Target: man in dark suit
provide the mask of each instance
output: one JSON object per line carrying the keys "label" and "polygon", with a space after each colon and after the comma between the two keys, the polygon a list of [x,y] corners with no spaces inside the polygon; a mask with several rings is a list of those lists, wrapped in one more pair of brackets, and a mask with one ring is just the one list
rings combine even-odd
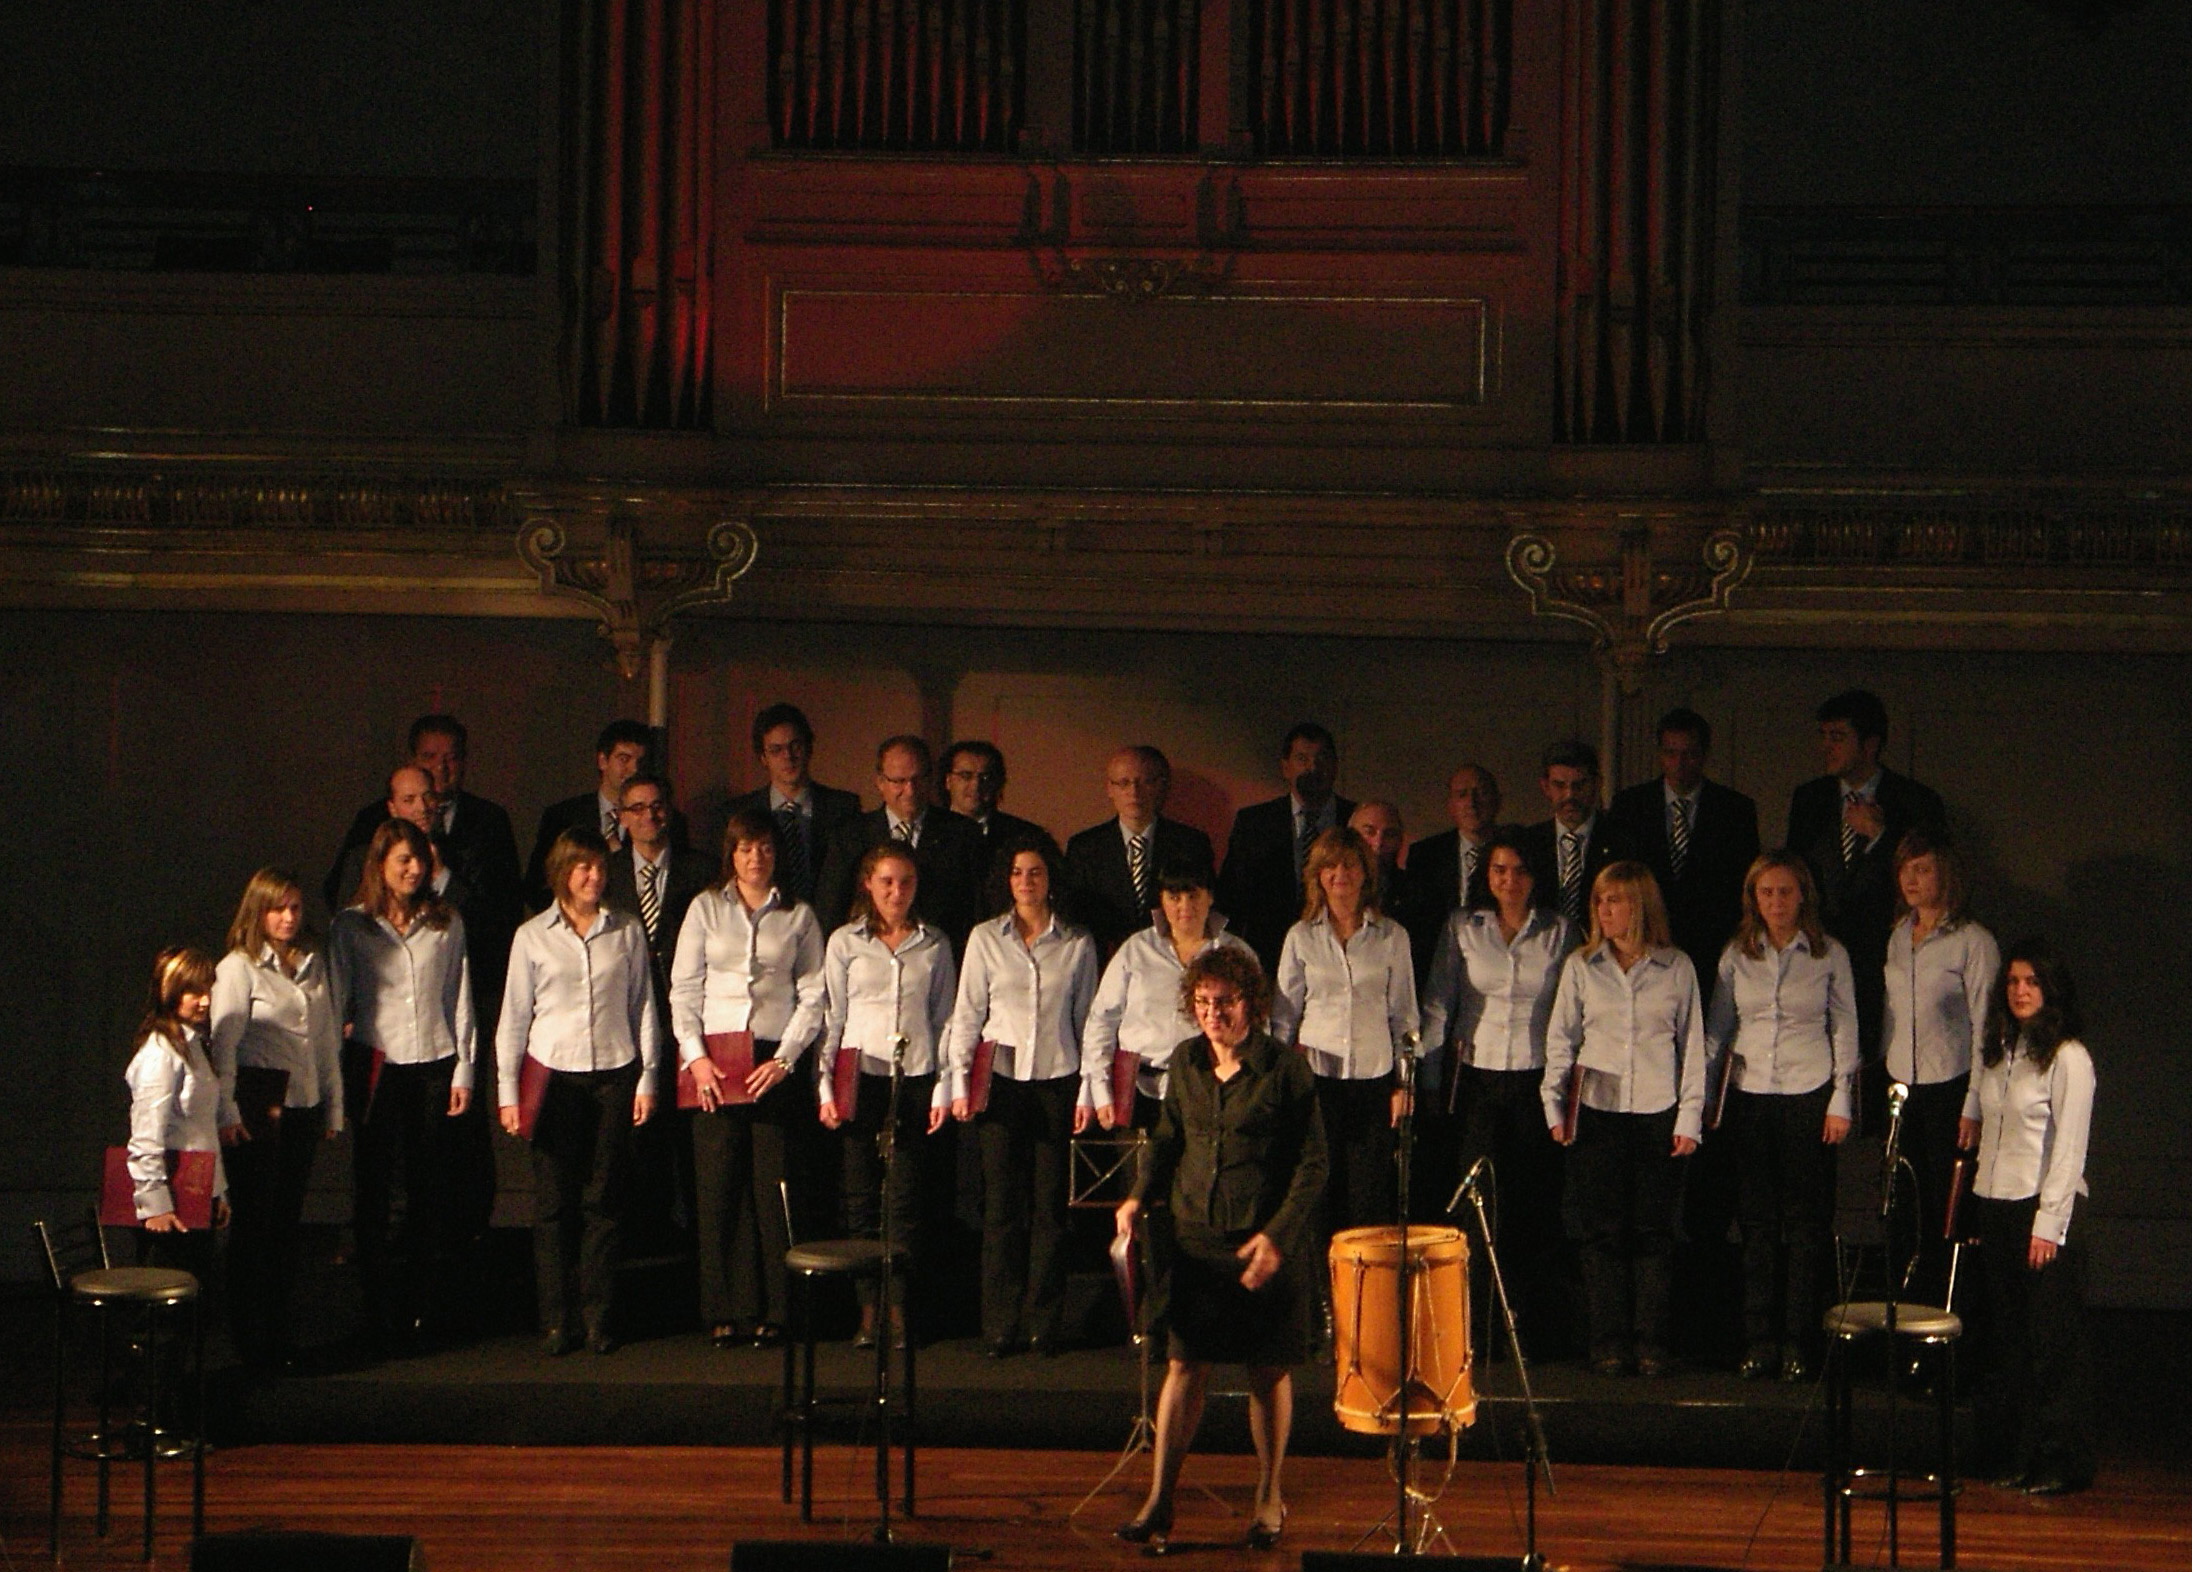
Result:
{"label": "man in dark suit", "polygon": [[1159,748],[1145,744],[1119,749],[1106,766],[1106,792],[1116,816],[1073,835],[1066,846],[1066,861],[1077,920],[1087,925],[1106,959],[1131,935],[1151,922],[1158,900],[1159,880],[1168,867],[1193,868],[1214,881],[1215,862],[1210,842],[1201,830],[1162,817],[1170,782],[1169,762]]}
{"label": "man in dark suit", "polygon": [[1761,848],[1754,800],[1705,776],[1711,741],[1711,725],[1694,710],[1677,707],[1659,720],[1656,734],[1661,777],[1620,791],[1609,810],[1662,887],[1675,942],[1692,959],[1703,999],[1711,1001],[1720,954],[1740,921],[1743,878]]}
{"label": "man in dark suit", "polygon": [[1788,847],[1807,862],[1818,887],[1822,923],[1849,951],[1855,982],[1861,1040],[1868,1061],[1878,1055],[1886,946],[1897,902],[1893,863],[1895,849],[1906,831],[1921,828],[1938,835],[1947,834],[1945,806],[1932,790],[1879,764],[1889,722],[1885,706],[1875,694],[1852,689],[1827,700],[1816,713],[1824,774],[1795,788],[1789,810]]}
{"label": "man in dark suit", "polygon": [[1346,824],[1362,838],[1371,853],[1377,872],[1377,886],[1374,895],[1379,911],[1397,921],[1402,920],[1410,901],[1410,879],[1400,860],[1406,847],[1404,823],[1398,806],[1387,800],[1366,800],[1357,805]]}
{"label": "man in dark suit", "polygon": [[[717,880],[716,859],[672,846],[669,830],[673,808],[666,779],[642,770],[621,784],[618,809],[624,842],[609,854],[603,899],[606,906],[638,917],[646,934],[658,1012],[667,1039],[670,1032],[668,987],[679,932],[692,900]],[[654,1119],[633,1132],[632,1196],[626,1212],[644,1240],[669,1224],[681,1232],[696,1214],[692,1193],[689,1119],[676,1116],[677,1054],[673,1047],[664,1054],[658,1082],[652,1089],[658,1106],[674,1116]],[[662,1235],[658,1243],[669,1244],[672,1236]]]}
{"label": "man in dark suit", "polygon": [[956,954],[963,951],[968,932],[984,912],[985,895],[981,887],[986,855],[980,833],[970,821],[932,804],[931,789],[935,777],[931,750],[922,738],[908,734],[887,738],[878,749],[876,783],[883,805],[851,822],[837,837],[827,862],[831,885],[818,912],[827,930],[842,924],[851,905],[859,860],[873,847],[894,841],[911,847],[919,874],[916,905],[924,920],[948,934]]}
{"label": "man in dark suit", "polygon": [[[386,798],[376,818],[367,809],[360,809],[359,824],[371,816],[374,832],[387,820],[402,819],[411,822],[432,838],[438,828],[436,799],[429,773],[407,762],[390,773]],[[366,852],[372,832],[363,839],[347,838],[322,885],[330,910],[336,912],[352,902],[360,886]],[[433,892],[460,907],[468,892],[447,866],[436,846],[436,861],[431,873]]]}
{"label": "man in dark suit", "polygon": [[1234,819],[1217,897],[1217,906],[1231,918],[1236,932],[1255,950],[1268,972],[1275,973],[1284,937],[1303,909],[1302,868],[1309,845],[1325,830],[1347,824],[1357,805],[1333,792],[1340,761],[1336,741],[1322,725],[1303,721],[1288,731],[1279,755],[1280,773],[1289,790],[1279,797],[1241,809]]}
{"label": "man in dark suit", "polygon": [[1482,849],[1497,823],[1502,799],[1496,779],[1481,765],[1463,764],[1449,779],[1448,810],[1455,827],[1418,840],[1410,849],[1407,860],[1411,905],[1402,920],[1410,933],[1419,989],[1425,981],[1432,953],[1452,911],[1483,890]]}
{"label": "man in dark suit", "polygon": [[961,740],[947,748],[940,764],[939,797],[949,809],[974,824],[984,840],[984,882],[999,849],[1033,839],[1056,844],[1048,831],[1039,824],[1004,811],[999,805],[1007,777],[1004,755],[993,744],[978,740]]}
{"label": "man in dark suit", "polygon": [[749,810],[771,814],[777,821],[781,846],[776,882],[787,900],[815,903],[829,882],[828,864],[832,844],[861,818],[859,794],[814,782],[810,773],[815,734],[807,717],[797,706],[781,701],[761,709],[752,723],[752,747],[768,777],[768,785],[730,799],[725,817]]}
{"label": "man in dark suit", "polygon": [[558,837],[567,830],[586,827],[600,833],[613,852],[623,844],[624,832],[617,806],[623,784],[646,766],[654,737],[647,726],[634,720],[616,720],[603,728],[596,740],[597,789],[555,802],[543,811],[525,875],[526,896],[533,910],[544,910],[551,900],[545,877],[546,858]]}
{"label": "man in dark suit", "polygon": [[1637,855],[1625,829],[1599,810],[1601,782],[1597,751],[1577,739],[1551,744],[1542,756],[1540,786],[1553,814],[1549,820],[1530,826],[1524,833],[1534,879],[1539,889],[1554,892],[1556,907],[1576,925],[1579,933],[1589,931],[1589,891],[1598,873],[1608,864]]}

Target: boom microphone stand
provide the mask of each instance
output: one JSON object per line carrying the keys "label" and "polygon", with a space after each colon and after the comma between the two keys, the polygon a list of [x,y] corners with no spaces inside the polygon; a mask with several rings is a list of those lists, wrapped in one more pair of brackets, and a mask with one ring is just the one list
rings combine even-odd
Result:
{"label": "boom microphone stand", "polygon": [[1539,1467],[1543,1468],[1547,1493],[1558,1498],[1538,1408],[1528,1374],[1515,1319],[1485,1209],[1480,1178],[1491,1166],[1488,1156],[1469,1169],[1446,1209],[1447,1216],[1455,1215],[1466,1197],[1472,1207],[1491,1271],[1493,1288],[1503,1319],[1524,1402],[1526,1429],[1524,1454],[1526,1490],[1525,1552],[1519,1565],[1522,1572],[1543,1572],[1547,1564],[1537,1548],[1536,1480]]}

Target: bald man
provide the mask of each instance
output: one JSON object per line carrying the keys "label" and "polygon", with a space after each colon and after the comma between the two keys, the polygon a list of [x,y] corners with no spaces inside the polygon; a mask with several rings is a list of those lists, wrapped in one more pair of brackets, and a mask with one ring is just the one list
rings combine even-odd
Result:
{"label": "bald man", "polygon": [[1414,905],[1403,919],[1411,935],[1420,986],[1426,975],[1431,954],[1451,912],[1465,903],[1469,893],[1482,891],[1482,845],[1498,823],[1502,799],[1498,783],[1489,770],[1475,763],[1464,763],[1450,776],[1447,806],[1454,828],[1425,837],[1411,848],[1407,861]]}
{"label": "bald man", "polygon": [[1408,881],[1401,862],[1407,844],[1400,808],[1385,799],[1360,802],[1347,822],[1369,847],[1379,871],[1377,898],[1380,911],[1397,920],[1406,920],[1409,894]]}
{"label": "bald man", "polygon": [[1088,926],[1106,960],[1131,935],[1150,924],[1158,899],[1158,878],[1167,867],[1192,866],[1210,877],[1214,860],[1210,839],[1200,830],[1162,817],[1170,786],[1170,764],[1161,749],[1142,743],[1117,750],[1106,763],[1105,791],[1114,809],[1114,817],[1071,836],[1065,850],[1076,915]]}

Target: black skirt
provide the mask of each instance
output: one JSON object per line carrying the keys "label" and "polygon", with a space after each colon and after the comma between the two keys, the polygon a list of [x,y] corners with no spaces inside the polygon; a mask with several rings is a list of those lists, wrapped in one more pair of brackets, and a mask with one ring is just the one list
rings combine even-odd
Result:
{"label": "black skirt", "polygon": [[1152,1248],[1157,1272],[1148,1309],[1168,1327],[1168,1358],[1190,1362],[1282,1367],[1302,1363],[1308,1355],[1308,1312],[1315,1296],[1308,1291],[1310,1266],[1297,1251],[1286,1254],[1276,1275],[1260,1289],[1250,1291],[1239,1281],[1245,1264],[1236,1254],[1253,1234],[1175,1228],[1165,1213],[1152,1220]]}

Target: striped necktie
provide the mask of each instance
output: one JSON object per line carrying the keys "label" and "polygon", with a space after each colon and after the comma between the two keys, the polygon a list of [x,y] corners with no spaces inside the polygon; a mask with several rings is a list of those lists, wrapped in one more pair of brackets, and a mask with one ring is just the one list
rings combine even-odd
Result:
{"label": "striped necktie", "polygon": [[651,943],[658,938],[661,914],[661,899],[659,886],[661,863],[649,863],[639,866],[638,896],[641,919]]}
{"label": "striped necktie", "polygon": [[1840,830],[1840,849],[1844,867],[1852,866],[1858,857],[1860,847],[1858,834],[1849,817],[1849,810],[1860,803],[1861,799],[1856,791],[1850,790],[1844,792],[1844,813]]}
{"label": "striped necktie", "polygon": [[1138,910],[1145,914],[1154,908],[1155,896],[1150,875],[1148,843],[1142,836],[1129,835],[1127,845],[1130,879],[1133,886]]}
{"label": "striped necktie", "polygon": [[1562,912],[1573,923],[1581,925],[1584,914],[1583,863],[1582,841],[1573,832],[1561,832],[1559,836],[1559,864],[1560,898]]}
{"label": "striped necktie", "polygon": [[1669,828],[1670,869],[1674,880],[1679,882],[1683,877],[1690,850],[1692,802],[1689,798],[1677,798],[1673,804],[1673,813]]}
{"label": "striped necktie", "polygon": [[808,856],[804,822],[797,803],[786,802],[776,809],[782,876],[779,881],[794,901],[810,899]]}

